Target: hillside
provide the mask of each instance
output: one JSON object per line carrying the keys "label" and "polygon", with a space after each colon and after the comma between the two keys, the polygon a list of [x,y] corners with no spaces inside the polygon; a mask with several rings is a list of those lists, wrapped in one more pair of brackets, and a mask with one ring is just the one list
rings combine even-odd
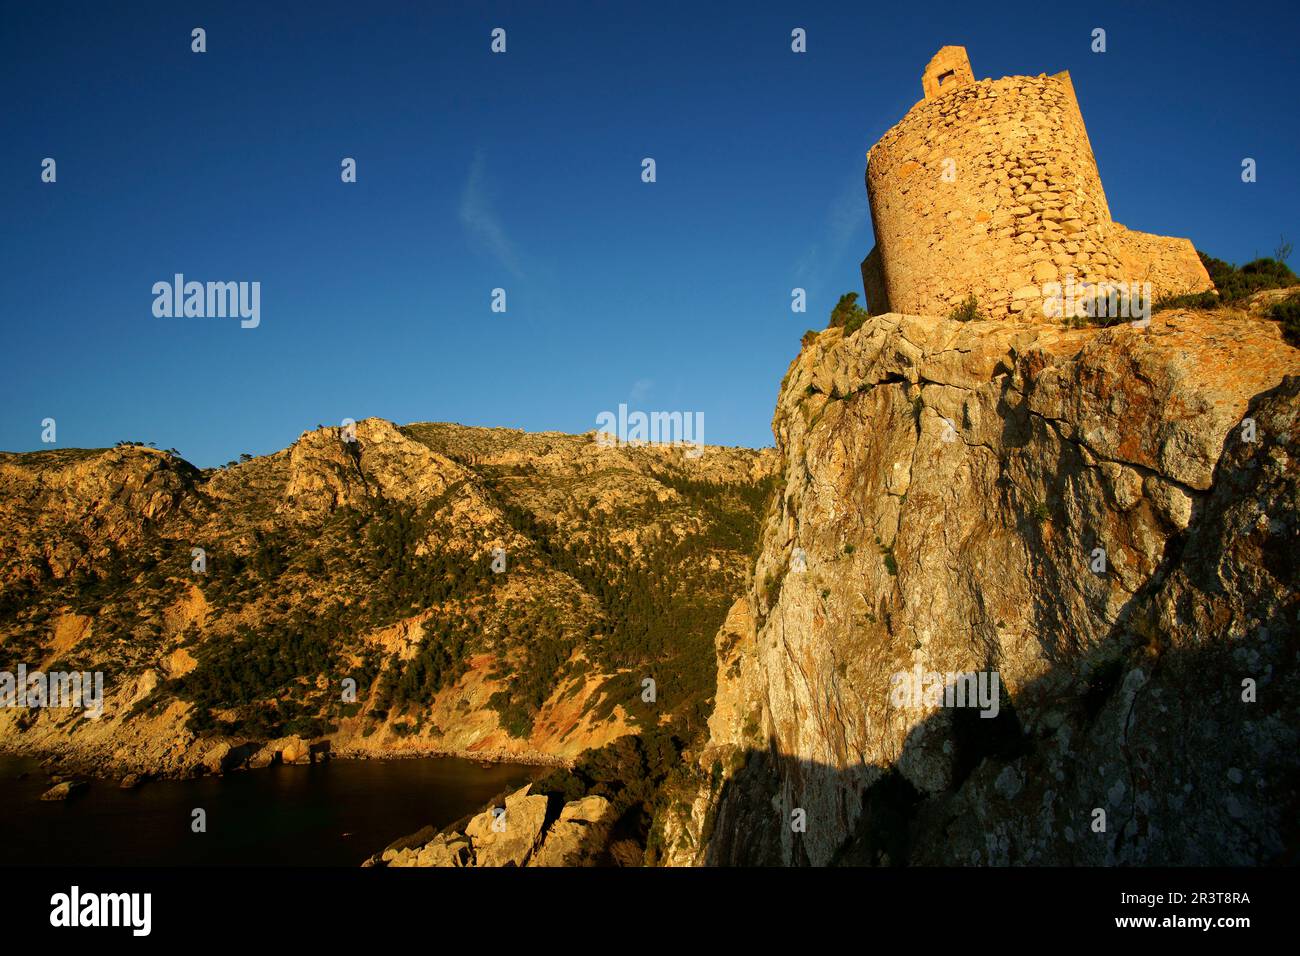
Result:
{"label": "hillside", "polygon": [[[773,453],[712,447],[698,460],[663,446],[604,448],[587,436],[428,424],[404,426],[371,418],[357,424],[355,443],[333,426],[306,432],[288,449],[218,469],[199,470],[175,455],[140,446],[0,455],[0,653],[7,667],[104,671],[108,706],[100,721],[67,711],[0,710],[0,749],[51,756],[84,770],[179,775],[333,752],[368,756],[445,752],[560,764],[644,725],[669,728],[683,741],[700,735],[715,687],[711,643],[746,570],[771,478]],[[656,700],[641,700],[646,677],[656,681]],[[494,549],[504,549],[505,571],[493,571]]]}

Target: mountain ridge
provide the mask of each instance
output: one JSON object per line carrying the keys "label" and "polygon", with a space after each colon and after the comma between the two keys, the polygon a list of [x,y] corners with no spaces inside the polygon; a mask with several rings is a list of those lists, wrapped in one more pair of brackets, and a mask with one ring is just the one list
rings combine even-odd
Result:
{"label": "mountain ridge", "polygon": [[[444,753],[561,764],[636,727],[641,672],[655,670],[674,704],[655,717],[682,721],[712,693],[690,646],[707,647],[720,582],[737,574],[771,453],[711,447],[695,461],[671,447],[601,447],[593,437],[367,419],[355,424],[355,442],[342,427],[308,430],[288,448],[223,468],[200,470],[172,454],[138,446],[0,455],[7,542],[0,605],[0,647],[7,656],[51,667],[67,664],[117,671],[105,721],[75,721],[51,712],[0,715],[0,745],[129,772],[180,775],[324,753],[377,756]],[[348,676],[357,683],[355,704],[344,703],[338,687]],[[636,617],[619,609],[618,601],[629,594],[644,602]],[[192,548],[203,548],[204,571],[192,569]],[[504,549],[504,572],[491,571],[496,548]],[[682,583],[648,593],[673,575]],[[671,630],[654,627],[654,615],[665,616]],[[688,559],[706,556],[701,572]]]}

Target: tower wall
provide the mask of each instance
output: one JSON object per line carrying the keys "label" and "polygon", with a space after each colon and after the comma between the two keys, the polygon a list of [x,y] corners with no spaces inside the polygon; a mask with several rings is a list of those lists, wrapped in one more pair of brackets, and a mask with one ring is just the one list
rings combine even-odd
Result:
{"label": "tower wall", "polygon": [[867,309],[872,314],[881,314],[892,311],[886,292],[879,245],[877,245],[862,262],[861,269]]}
{"label": "tower wall", "polygon": [[1043,299],[1042,285],[1073,273],[1077,281],[1123,281],[1123,265],[1108,249],[1113,227],[1095,162],[1068,73],[1053,76],[1013,77],[964,84],[919,103],[868,154],[867,185],[888,308],[903,313],[942,315],[973,293],[989,317],[1005,317]]}
{"label": "tower wall", "polygon": [[961,85],[966,85],[976,82],[974,77],[965,48],[958,46],[945,46],[940,49],[926,66],[922,78],[922,84],[925,98],[930,99]]}
{"label": "tower wall", "polygon": [[1117,223],[1113,226],[1117,233],[1117,251],[1130,282],[1151,282],[1154,298],[1206,291],[1212,287],[1208,274],[1191,241],[1185,238],[1167,237],[1130,230]]}
{"label": "tower wall", "polygon": [[1151,282],[1153,297],[1213,288],[1189,241],[1132,232],[1113,222],[1069,73],[974,81],[963,47],[943,47],[922,74],[925,97],[868,152],[866,183],[877,244],[861,267],[870,311],[942,315],[973,294],[985,315],[996,319],[1040,308],[1049,282]]}

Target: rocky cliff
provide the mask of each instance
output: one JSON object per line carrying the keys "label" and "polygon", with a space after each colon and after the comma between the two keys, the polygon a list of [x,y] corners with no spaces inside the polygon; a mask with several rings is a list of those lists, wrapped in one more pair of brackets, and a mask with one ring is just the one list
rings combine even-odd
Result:
{"label": "rocky cliff", "polygon": [[890,314],[871,319],[851,334],[837,327],[809,336],[783,381],[773,424],[780,456],[778,490],[765,520],[756,570],[717,636],[718,698],[694,777],[657,821],[666,861],[675,864],[1231,864],[1294,861],[1300,780],[1297,584],[1300,352],[1283,342],[1277,324],[1238,311],[1158,312],[1149,327],[1076,328],[1008,321],[958,321]]}
{"label": "rocky cliff", "polygon": [[[145,772],[172,775],[315,759],[327,753],[384,756],[445,753],[558,764],[649,723],[701,731],[714,688],[710,642],[747,569],[772,471],[774,453],[711,447],[698,458],[667,446],[603,447],[593,437],[423,423],[404,427],[370,418],[350,432],[333,426],[305,432],[288,450],[202,471],[175,455],[142,446],[0,455],[0,670],[103,671],[107,701],[103,717],[94,721],[78,711],[0,707],[0,749],[51,756],[103,773]],[[643,700],[646,678],[658,682],[654,701]]]}

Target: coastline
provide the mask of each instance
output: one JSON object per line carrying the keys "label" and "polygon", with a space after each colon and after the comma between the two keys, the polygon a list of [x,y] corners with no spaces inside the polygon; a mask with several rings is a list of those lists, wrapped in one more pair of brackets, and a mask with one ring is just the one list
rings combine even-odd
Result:
{"label": "coastline", "polygon": [[253,750],[248,742],[236,745],[227,740],[213,740],[209,751],[227,747],[242,747],[248,750],[248,757],[228,764],[197,762],[185,765],[161,766],[149,761],[135,761],[106,756],[96,748],[83,748],[63,742],[61,747],[23,746],[11,740],[0,739],[0,756],[23,757],[37,761],[45,774],[63,779],[79,778],[113,782],[135,778],[140,782],[147,780],[185,780],[208,776],[222,776],[233,772],[259,770],[279,764],[307,766],[332,760],[385,761],[451,758],[490,765],[511,765],[571,769],[576,760],[532,751],[515,752],[500,748],[473,751],[436,747],[416,749],[408,747],[390,751],[352,747],[332,749],[329,737],[316,741],[304,741],[308,745],[303,757],[286,760],[278,757],[255,763],[251,756],[263,752],[272,743],[265,743]]}

